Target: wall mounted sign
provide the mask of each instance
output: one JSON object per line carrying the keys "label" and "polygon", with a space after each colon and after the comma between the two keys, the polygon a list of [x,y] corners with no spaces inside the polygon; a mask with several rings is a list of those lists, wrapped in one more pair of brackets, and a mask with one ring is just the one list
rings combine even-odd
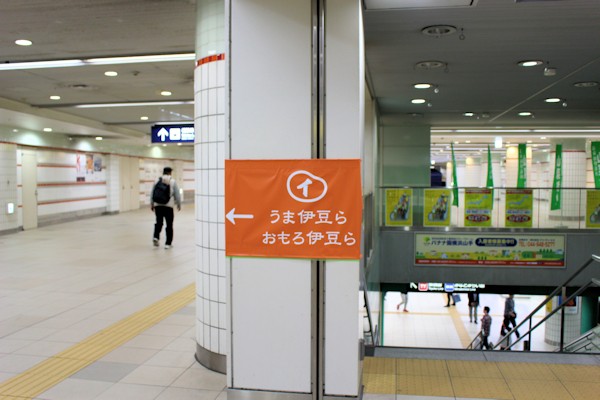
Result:
{"label": "wall mounted sign", "polygon": [[493,196],[493,189],[465,189],[465,196],[464,227],[491,227],[492,218]]}
{"label": "wall mounted sign", "polygon": [[533,207],[533,193],[532,189],[520,189],[512,190],[506,190],[505,217],[505,227],[513,227],[530,228],[532,227]]}
{"label": "wall mounted sign", "polygon": [[423,226],[427,227],[434,226],[450,226],[451,202],[450,204],[451,190],[449,189],[424,189],[424,203]]}
{"label": "wall mounted sign", "polygon": [[360,160],[313,159],[309,160],[225,160],[226,256],[244,256],[323,259],[359,259],[362,216],[362,205]]}
{"label": "wall mounted sign", "polygon": [[511,266],[534,267],[565,267],[565,235],[509,234],[444,234],[416,233],[415,238],[415,265],[478,266]]}
{"label": "wall mounted sign", "polygon": [[155,125],[151,127],[152,143],[194,143],[195,135],[194,124],[180,124],[178,125]]}
{"label": "wall mounted sign", "polygon": [[413,200],[412,193],[413,195],[412,189],[385,189],[385,211],[386,215],[385,224],[387,226],[412,226],[413,222],[413,217],[412,206]]}

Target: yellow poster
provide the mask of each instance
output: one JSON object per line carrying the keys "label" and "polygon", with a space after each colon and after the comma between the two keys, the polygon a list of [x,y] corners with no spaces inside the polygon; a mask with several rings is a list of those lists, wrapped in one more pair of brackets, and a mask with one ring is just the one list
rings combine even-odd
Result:
{"label": "yellow poster", "polygon": [[586,213],[586,228],[600,228],[600,190],[587,190]]}
{"label": "yellow poster", "polygon": [[385,222],[385,226],[412,226],[413,222],[412,209],[412,189],[385,189],[385,211],[386,215]]}
{"label": "yellow poster", "polygon": [[530,228],[532,227],[533,205],[533,191],[530,189],[515,189],[506,191],[505,222],[505,227],[513,227]]}
{"label": "yellow poster", "polygon": [[423,226],[427,227],[434,226],[450,226],[450,217],[451,205],[450,203],[451,189],[424,189],[424,203]]}
{"label": "yellow poster", "polygon": [[465,189],[465,216],[464,227],[491,227],[492,207],[493,204],[492,189]]}

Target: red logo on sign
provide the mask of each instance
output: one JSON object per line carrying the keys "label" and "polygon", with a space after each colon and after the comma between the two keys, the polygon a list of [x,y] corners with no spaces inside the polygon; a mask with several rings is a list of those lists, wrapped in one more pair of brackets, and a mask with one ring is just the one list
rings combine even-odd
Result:
{"label": "red logo on sign", "polygon": [[419,288],[418,286],[419,291],[428,291],[428,283],[419,283]]}

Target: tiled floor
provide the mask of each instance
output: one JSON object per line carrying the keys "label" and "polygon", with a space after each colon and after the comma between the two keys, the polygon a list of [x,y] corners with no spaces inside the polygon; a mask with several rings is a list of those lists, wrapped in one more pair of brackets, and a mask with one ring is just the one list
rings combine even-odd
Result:
{"label": "tiled floor", "polygon": [[[225,376],[205,369],[194,360],[195,344],[195,310],[193,291],[177,298],[179,302],[162,316],[163,303],[195,282],[194,209],[187,205],[182,212],[176,214],[174,248],[152,247],[153,215],[148,209],[50,226],[0,237],[0,400],[11,400],[31,398],[42,400],[118,400],[175,399],[226,400]],[[473,359],[457,360],[436,350],[431,355],[422,349],[405,349],[403,354],[377,360],[383,365],[365,368],[366,399],[375,400],[480,398],[534,399],[598,399],[600,380],[597,369],[568,366],[549,367],[545,361],[525,371],[505,368],[501,352],[466,352]],[[462,306],[444,308],[441,295],[420,298],[416,292],[410,295],[409,313],[398,313],[395,309],[396,299],[389,296],[386,302],[386,344],[392,344],[441,347],[463,347],[464,336],[476,331],[477,326],[469,324]],[[8,384],[33,376],[51,361],[60,366],[36,381],[36,387],[25,387],[33,396],[16,396]],[[147,326],[129,324],[137,315],[158,320]],[[499,312],[502,299],[496,296],[483,300]],[[561,374],[560,382],[544,385],[545,378],[552,379],[557,373]],[[527,299],[517,298],[517,307],[526,306]],[[101,345],[84,346],[91,340],[99,340]],[[62,358],[73,362],[66,368]],[[508,386],[512,397],[505,394]]]}

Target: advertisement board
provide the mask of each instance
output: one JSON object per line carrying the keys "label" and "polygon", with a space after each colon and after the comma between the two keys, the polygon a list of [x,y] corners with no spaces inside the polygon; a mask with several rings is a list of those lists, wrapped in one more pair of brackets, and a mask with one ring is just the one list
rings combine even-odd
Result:
{"label": "advertisement board", "polygon": [[600,190],[588,190],[586,196],[586,228],[600,228]]}
{"label": "advertisement board", "polygon": [[491,227],[493,199],[492,189],[465,189],[465,200],[464,227]]}
{"label": "advertisement board", "polygon": [[565,235],[549,234],[497,234],[483,233],[479,234],[417,233],[415,237],[415,264],[419,265],[500,266],[544,267],[565,267]]}
{"label": "advertisement board", "polygon": [[522,189],[510,190],[510,189],[506,191],[505,217],[505,227],[532,228],[533,206],[533,193],[532,189]]}
{"label": "advertisement board", "polygon": [[412,209],[413,199],[412,195],[413,195],[412,189],[385,189],[385,226],[412,226],[413,222],[413,214]]}
{"label": "advertisement board", "polygon": [[442,226],[450,226],[451,205],[449,201],[451,197],[451,189],[424,189],[424,203],[423,226],[427,227]]}

